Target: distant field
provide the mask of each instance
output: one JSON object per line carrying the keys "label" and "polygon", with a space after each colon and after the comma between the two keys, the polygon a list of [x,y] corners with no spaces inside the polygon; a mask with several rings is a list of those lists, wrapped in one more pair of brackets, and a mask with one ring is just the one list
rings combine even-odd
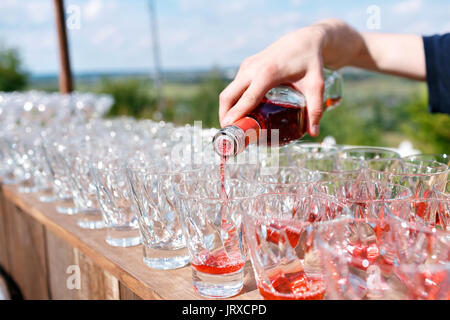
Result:
{"label": "distant field", "polygon": [[[409,140],[417,148],[424,152],[433,153],[450,152],[450,119],[449,115],[429,114],[428,109],[427,88],[425,83],[407,80],[396,77],[370,73],[350,74],[344,73],[343,100],[339,107],[325,114],[321,123],[321,135],[314,139],[307,136],[303,139],[311,141],[321,141],[327,136],[333,136],[339,144],[397,147],[402,141]],[[218,108],[218,95],[229,82],[216,73],[201,75],[195,81],[188,76],[189,81],[173,79],[164,83],[163,93],[166,103],[161,115],[163,119],[179,124],[191,123],[195,120],[203,120],[203,127],[219,127],[217,114]],[[156,91],[149,78],[127,76],[105,80],[76,81],[76,90],[83,91],[105,92],[113,95],[117,103],[109,116],[124,115],[148,118],[155,118]],[[43,90],[56,90],[57,82],[48,81],[33,84],[32,88]]]}

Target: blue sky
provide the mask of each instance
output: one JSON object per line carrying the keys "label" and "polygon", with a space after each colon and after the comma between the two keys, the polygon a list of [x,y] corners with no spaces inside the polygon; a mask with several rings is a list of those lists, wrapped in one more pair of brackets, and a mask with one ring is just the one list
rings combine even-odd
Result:
{"label": "blue sky", "polygon": [[[343,19],[361,31],[370,31],[366,24],[368,17],[366,10],[371,5],[377,5],[380,9],[380,32],[392,32],[429,34],[450,32],[450,1],[446,0],[353,1],[291,0],[155,0],[159,27],[162,66],[166,69],[208,68],[214,66],[236,66],[246,57],[259,51],[284,34],[327,17],[337,17]],[[147,0],[65,0],[66,9],[72,4],[80,9],[80,29],[69,30],[70,49],[72,68],[75,72],[114,71],[151,71],[153,67],[149,16]],[[58,71],[56,34],[51,0],[0,0],[0,42],[19,49],[24,60],[26,68],[33,73],[54,73]]]}

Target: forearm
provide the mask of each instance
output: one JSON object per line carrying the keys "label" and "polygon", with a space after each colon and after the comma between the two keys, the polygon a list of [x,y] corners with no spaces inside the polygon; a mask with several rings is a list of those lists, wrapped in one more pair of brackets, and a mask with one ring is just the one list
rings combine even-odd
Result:
{"label": "forearm", "polygon": [[324,35],[322,53],[324,64],[332,68],[340,68],[346,66],[352,66],[369,70],[420,80],[425,80],[426,76],[425,56],[422,37],[418,35],[396,34],[368,33],[360,33],[342,21],[334,19],[322,21],[316,24],[318,28],[322,28]]}
{"label": "forearm", "polygon": [[418,35],[369,33],[362,33],[361,35],[364,41],[364,45],[353,61],[353,66],[409,78],[419,80],[426,80],[426,75],[425,56],[422,37]]}

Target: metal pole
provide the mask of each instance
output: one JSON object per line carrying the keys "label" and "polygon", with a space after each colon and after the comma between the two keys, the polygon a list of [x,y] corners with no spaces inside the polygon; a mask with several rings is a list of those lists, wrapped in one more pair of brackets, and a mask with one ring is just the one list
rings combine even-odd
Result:
{"label": "metal pole", "polygon": [[63,0],[54,0],[55,15],[58,35],[59,51],[60,63],[59,84],[59,88],[61,93],[70,93],[73,89],[73,85],[72,78],[68,48],[68,44],[66,26],[65,22],[64,5]]}
{"label": "metal pole", "polygon": [[149,0],[148,3],[149,6],[150,22],[152,41],[153,57],[155,70],[154,78],[154,82],[156,91],[157,99],[157,110],[160,114],[163,109],[165,104],[163,94],[163,84],[162,73],[160,52],[157,23],[155,5],[155,0]]}

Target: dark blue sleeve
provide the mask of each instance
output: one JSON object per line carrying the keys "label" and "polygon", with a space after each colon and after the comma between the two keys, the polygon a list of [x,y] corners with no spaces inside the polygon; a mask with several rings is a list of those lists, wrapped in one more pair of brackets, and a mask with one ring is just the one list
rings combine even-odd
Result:
{"label": "dark blue sleeve", "polygon": [[441,35],[425,36],[423,38],[426,62],[426,78],[428,87],[430,112],[446,113],[450,114],[450,33]]}

